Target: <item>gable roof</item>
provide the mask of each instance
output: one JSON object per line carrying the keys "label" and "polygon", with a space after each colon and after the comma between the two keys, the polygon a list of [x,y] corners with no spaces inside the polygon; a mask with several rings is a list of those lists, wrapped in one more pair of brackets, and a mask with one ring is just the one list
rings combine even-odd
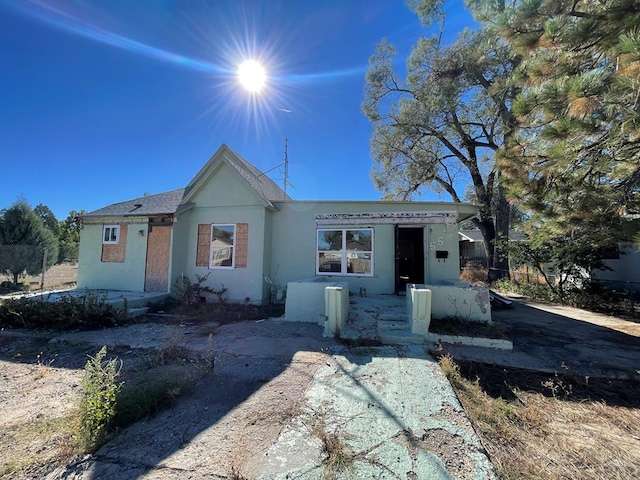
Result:
{"label": "gable roof", "polygon": [[216,152],[190,182],[185,191],[183,201],[186,203],[195,196],[198,191],[206,184],[213,175],[220,164],[224,163],[234,170],[255,194],[258,198],[265,206],[272,207],[274,201],[292,200],[291,198],[266,175],[223,143]]}
{"label": "gable roof", "polygon": [[186,189],[182,188],[171,191],[152,195],[148,195],[134,199],[110,205],[80,216],[84,218],[93,217],[130,216],[147,216],[169,214],[175,213],[182,200],[185,190]]}

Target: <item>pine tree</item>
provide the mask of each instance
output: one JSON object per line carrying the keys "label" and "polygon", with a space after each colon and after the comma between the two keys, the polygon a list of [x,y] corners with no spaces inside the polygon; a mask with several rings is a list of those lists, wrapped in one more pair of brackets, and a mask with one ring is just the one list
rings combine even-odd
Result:
{"label": "pine tree", "polygon": [[500,169],[507,175],[511,193],[537,214],[532,218],[538,236],[550,238],[568,235],[586,240],[594,245],[606,245],[624,238],[634,231],[624,222],[625,214],[639,212],[640,193],[640,2],[632,0],[614,0],[602,1],[531,0],[512,3],[497,20],[500,32],[523,59],[514,77],[524,88],[512,105],[521,127],[518,135],[499,158]]}
{"label": "pine tree", "polygon": [[0,213],[0,272],[9,272],[13,277],[14,284],[18,283],[19,276],[25,272],[31,275],[35,275],[42,272],[45,251],[46,253],[46,268],[51,267],[56,261],[58,254],[58,241],[51,231],[46,228],[42,220],[31,208],[25,200],[20,200]]}

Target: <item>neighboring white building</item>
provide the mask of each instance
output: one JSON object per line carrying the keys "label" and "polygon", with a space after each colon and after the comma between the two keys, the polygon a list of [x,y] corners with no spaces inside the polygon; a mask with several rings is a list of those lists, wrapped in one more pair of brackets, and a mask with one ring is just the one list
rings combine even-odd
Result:
{"label": "neighboring white building", "polygon": [[615,289],[619,291],[640,291],[640,245],[632,243],[619,244],[617,249],[612,249],[604,260],[604,264],[609,269],[595,270],[591,271],[591,279]]}

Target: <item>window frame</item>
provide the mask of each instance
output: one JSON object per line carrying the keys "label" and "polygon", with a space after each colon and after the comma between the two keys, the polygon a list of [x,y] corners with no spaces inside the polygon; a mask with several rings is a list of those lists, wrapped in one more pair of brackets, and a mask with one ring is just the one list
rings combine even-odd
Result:
{"label": "window frame", "polygon": [[[355,227],[327,228],[316,228],[315,255],[315,269],[316,275],[331,276],[360,277],[373,277],[375,268],[375,229],[372,227]],[[347,231],[369,231],[371,234],[371,250],[347,250]],[[370,273],[348,273],[348,262],[349,254],[354,252],[361,252],[366,254],[370,254]],[[342,245],[340,250],[319,250],[319,238],[320,232],[328,232],[341,232],[341,241]],[[320,253],[330,253],[339,251],[341,260],[341,268],[339,272],[325,271],[320,271]]]}
{"label": "window frame", "polygon": [[[102,232],[102,244],[105,245],[114,244],[118,244],[120,239],[120,225],[116,224],[104,224]],[[110,240],[112,239],[106,240],[105,237],[108,228],[110,230],[109,235],[109,239],[113,236],[112,234],[115,230],[115,240]]]}
{"label": "window frame", "polygon": [[[209,269],[235,269],[237,242],[237,224],[233,223],[212,223],[210,232]],[[214,241],[214,228],[219,228],[222,227],[233,227],[233,244],[229,247],[215,247],[213,243]],[[214,265],[215,253],[226,248],[231,248],[231,265]]]}

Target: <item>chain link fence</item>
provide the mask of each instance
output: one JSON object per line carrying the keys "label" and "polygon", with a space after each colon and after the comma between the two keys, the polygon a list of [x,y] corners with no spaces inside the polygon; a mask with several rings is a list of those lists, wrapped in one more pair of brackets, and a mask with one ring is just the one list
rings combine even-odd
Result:
{"label": "chain link fence", "polygon": [[34,285],[38,288],[44,288],[47,270],[54,263],[56,259],[50,258],[46,248],[36,245],[26,245],[16,244],[12,245],[0,244],[0,293],[7,293],[13,291],[29,290],[32,286],[31,282],[27,280],[28,277],[39,276],[39,285]]}

